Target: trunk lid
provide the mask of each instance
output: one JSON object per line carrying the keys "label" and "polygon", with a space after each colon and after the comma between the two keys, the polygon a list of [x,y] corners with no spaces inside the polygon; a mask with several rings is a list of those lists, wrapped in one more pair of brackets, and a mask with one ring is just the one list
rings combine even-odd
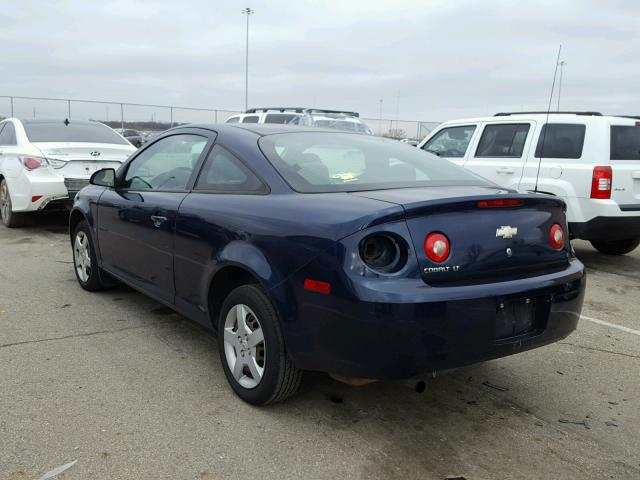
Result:
{"label": "trunk lid", "polygon": [[[417,256],[423,280],[431,286],[459,285],[503,281],[561,270],[567,266],[571,255],[568,239],[564,203],[555,197],[537,194],[519,194],[497,188],[483,187],[447,188],[408,189],[361,193],[367,197],[399,204],[404,208],[407,222]],[[450,255],[443,263],[434,262],[427,257],[424,247],[425,237],[432,232],[440,232],[448,237],[451,248]],[[554,223],[560,224],[565,232],[565,247],[560,250],[553,249],[550,240],[550,230]],[[519,206],[479,208],[478,201],[503,199],[518,199]]]}
{"label": "trunk lid", "polygon": [[136,149],[130,145],[75,143],[49,142],[47,143],[33,143],[58,173],[68,178],[88,178],[96,171],[103,168],[118,168]]}

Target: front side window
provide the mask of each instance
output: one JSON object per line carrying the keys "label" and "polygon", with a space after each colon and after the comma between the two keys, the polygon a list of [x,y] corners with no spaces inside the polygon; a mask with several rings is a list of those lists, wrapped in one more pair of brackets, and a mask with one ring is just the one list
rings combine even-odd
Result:
{"label": "front side window", "polygon": [[239,123],[240,117],[236,116],[235,116],[227,119],[225,123]]}
{"label": "front side window", "polygon": [[254,115],[250,115],[243,118],[242,123],[258,123],[259,119],[259,117]]}
{"label": "front side window", "polygon": [[25,121],[24,126],[26,134],[30,142],[38,143],[41,142],[65,142],[98,143],[128,145],[130,144],[121,138],[116,132],[107,126],[97,122],[86,122],[76,123],[73,121],[67,123],[61,122],[36,121]]}
{"label": "front side window", "polygon": [[422,147],[426,151],[442,157],[459,158],[464,156],[476,127],[474,124],[469,126],[449,127],[441,130]]}
{"label": "front side window", "polygon": [[611,126],[611,139],[610,156],[611,160],[640,160],[640,122],[633,126]]}
{"label": "front side window", "polygon": [[395,188],[466,185],[490,185],[487,181],[469,171],[423,151],[391,139],[355,134],[335,132],[293,132],[263,136],[259,141],[259,146],[270,162],[294,190],[304,193],[362,191]]}
{"label": "front side window", "polygon": [[0,132],[0,145],[9,146],[17,144],[14,125],[10,122],[6,122]]}
{"label": "front side window", "polygon": [[538,141],[535,153],[535,157],[540,158],[554,158],[577,159],[581,157],[582,153],[586,127],[582,124],[545,124],[541,130]]}
{"label": "front side window", "polygon": [[207,142],[207,138],[199,135],[187,134],[179,134],[163,138],[152,144],[138,155],[129,165],[122,187],[126,189],[139,190],[159,190],[180,191],[186,189],[194,169]]}
{"label": "front side window", "polygon": [[223,193],[266,193],[267,189],[261,181],[238,159],[224,148],[216,144],[208,156],[196,183],[195,190],[201,190],[218,192]]}
{"label": "front side window", "polygon": [[523,152],[527,136],[530,128],[530,124],[501,124],[497,125],[487,125],[484,130],[475,154],[476,157],[521,157]]}

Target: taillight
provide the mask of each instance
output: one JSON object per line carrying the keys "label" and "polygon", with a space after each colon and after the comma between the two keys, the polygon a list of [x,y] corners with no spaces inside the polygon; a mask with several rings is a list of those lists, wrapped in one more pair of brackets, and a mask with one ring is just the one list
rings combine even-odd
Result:
{"label": "taillight", "polygon": [[553,224],[550,230],[550,243],[553,248],[557,250],[561,250],[564,246],[565,241],[564,232],[562,228],[559,224]]}
{"label": "taillight", "polygon": [[477,202],[477,208],[491,208],[508,207],[519,206],[523,205],[523,201],[520,199],[496,199],[492,200],[482,200]]}
{"label": "taillight", "polygon": [[424,249],[428,258],[433,261],[439,263],[445,261],[449,256],[451,249],[449,239],[443,234],[439,232],[432,232],[426,236],[424,243]]}
{"label": "taillight", "polygon": [[612,180],[612,168],[609,166],[596,166],[593,170],[592,184],[591,189],[591,198],[598,199],[607,199],[611,198]]}
{"label": "taillight", "polygon": [[44,158],[36,157],[26,156],[24,157],[19,157],[21,162],[25,169],[29,171],[34,170],[38,168],[46,166],[48,164]]}

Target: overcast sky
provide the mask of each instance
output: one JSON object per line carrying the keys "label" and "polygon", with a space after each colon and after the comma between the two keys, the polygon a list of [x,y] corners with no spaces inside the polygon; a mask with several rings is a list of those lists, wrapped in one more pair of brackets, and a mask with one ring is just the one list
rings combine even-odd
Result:
{"label": "overcast sky", "polygon": [[[381,100],[384,118],[395,118],[398,105],[400,119],[443,120],[507,110],[546,109],[559,43],[566,64],[562,89],[562,108],[640,114],[640,0],[482,1],[343,0],[316,2],[305,0],[251,0],[246,4],[256,11],[251,17],[249,106],[309,106],[355,110],[377,119]],[[241,110],[244,103],[245,18],[240,12],[244,4],[233,1],[197,0],[3,1],[0,10],[0,95],[64,97]]]}

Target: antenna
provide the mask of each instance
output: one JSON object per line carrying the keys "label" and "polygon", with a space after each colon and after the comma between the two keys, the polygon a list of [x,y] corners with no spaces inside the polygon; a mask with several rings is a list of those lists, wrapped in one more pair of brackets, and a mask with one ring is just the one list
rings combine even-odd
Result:
{"label": "antenna", "polygon": [[552,85],[546,115],[545,123],[542,128],[543,128],[542,148],[541,149],[538,165],[534,190],[537,193],[538,182],[545,145],[547,130],[548,123],[551,107],[553,94],[555,86],[556,79],[558,67],[560,62],[560,58],[562,45],[560,43],[559,47],[555,66]]}

